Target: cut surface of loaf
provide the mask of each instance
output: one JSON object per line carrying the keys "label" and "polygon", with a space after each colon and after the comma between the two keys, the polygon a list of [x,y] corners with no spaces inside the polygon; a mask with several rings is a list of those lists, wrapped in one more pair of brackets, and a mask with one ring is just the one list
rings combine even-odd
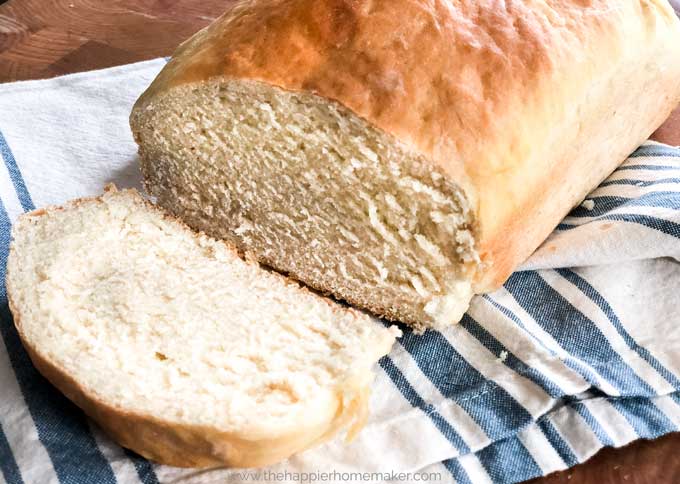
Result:
{"label": "cut surface of loaf", "polygon": [[181,466],[257,466],[279,461],[333,435],[344,426],[358,431],[367,410],[367,397],[374,363],[389,350],[399,330],[386,327],[360,312],[340,306],[238,257],[235,251],[223,243],[195,233],[149,204],[133,191],[109,191],[99,198],[75,201],[63,207],[40,210],[19,217],[13,229],[13,240],[8,262],[7,289],[14,320],[22,340],[38,369],[54,384],[124,446],[160,463]]}
{"label": "cut surface of loaf", "polygon": [[272,0],[238,1],[225,15],[181,45],[133,109],[130,123],[139,147],[146,187],[166,209],[207,233],[226,239],[278,270],[371,311],[421,328],[445,326],[459,319],[473,294],[493,290],[545,239],[563,217],[659,126],[680,100],[680,23],[665,0],[518,1],[500,5],[490,0]]}
{"label": "cut surface of loaf", "polygon": [[143,125],[139,138],[154,141],[143,145],[143,159],[163,162],[142,165],[148,189],[162,205],[194,227],[254,253],[263,262],[318,288],[392,319],[408,321],[421,327],[460,319],[472,294],[470,278],[478,258],[473,246],[471,206],[458,187],[426,163],[339,106],[308,94],[288,92],[255,82],[213,82],[198,88],[184,87],[154,104],[154,114],[164,113],[170,123],[154,119]]}

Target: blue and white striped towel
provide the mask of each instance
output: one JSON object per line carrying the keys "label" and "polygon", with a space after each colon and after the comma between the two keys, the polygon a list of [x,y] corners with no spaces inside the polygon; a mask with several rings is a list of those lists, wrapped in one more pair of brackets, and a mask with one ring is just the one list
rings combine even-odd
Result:
{"label": "blue and white striped towel", "polygon": [[[516,482],[575,465],[605,446],[620,446],[639,438],[652,438],[680,429],[680,150],[650,142],[639,149],[589,197],[590,202],[574,210],[535,254],[497,293],[476,298],[461,324],[446,331],[416,336],[407,332],[389,356],[380,360],[367,427],[350,446],[339,438],[259,474],[230,470],[196,471],[157,466],[118,448],[35,371],[19,341],[1,288],[0,403],[0,484],[37,483],[189,482],[193,483],[336,480],[414,482],[416,477],[398,473],[426,472],[431,480],[445,482]],[[135,147],[126,122],[132,104],[165,62],[158,60],[49,80],[0,85],[0,199],[0,278],[4,273],[11,221],[22,212],[75,197],[98,194],[110,180],[121,186],[139,186]]]}

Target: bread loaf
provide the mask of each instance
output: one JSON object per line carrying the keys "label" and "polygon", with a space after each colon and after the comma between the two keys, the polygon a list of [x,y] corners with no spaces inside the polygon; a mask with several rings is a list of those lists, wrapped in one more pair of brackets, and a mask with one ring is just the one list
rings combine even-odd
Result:
{"label": "bread loaf", "polygon": [[231,242],[263,262],[310,285],[386,317],[411,323],[417,328],[440,327],[459,320],[473,294],[493,290],[547,237],[559,220],[657,128],[680,99],[680,23],[666,0],[564,0],[499,2],[484,0],[254,0],[237,2],[226,14],[183,44],[134,107],[130,123],[139,148],[146,187],[162,206],[196,228]]}
{"label": "bread loaf", "polygon": [[364,420],[373,364],[389,350],[399,330],[387,328],[363,314],[328,301],[276,274],[244,261],[225,244],[194,233],[145,202],[135,191],[123,191],[23,215],[16,222],[8,261],[7,288],[10,306],[18,332],[37,369],[121,444],[158,463],[190,467],[257,466],[273,463],[326,439],[345,426],[356,432]]}

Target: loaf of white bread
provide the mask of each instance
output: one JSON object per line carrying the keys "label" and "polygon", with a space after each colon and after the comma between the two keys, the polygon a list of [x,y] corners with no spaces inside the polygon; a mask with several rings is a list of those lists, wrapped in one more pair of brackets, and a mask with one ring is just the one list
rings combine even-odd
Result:
{"label": "loaf of white bread", "polygon": [[398,332],[357,311],[343,307],[241,258],[229,246],[194,232],[143,200],[135,191],[109,191],[98,199],[85,199],[23,215],[14,226],[7,271],[7,290],[14,321],[23,343],[37,369],[119,443],[154,461],[177,466],[258,466],[276,462],[328,438],[342,428],[356,433],[365,419],[373,364],[388,352]]}
{"label": "loaf of white bread", "polygon": [[238,0],[222,17],[181,45],[133,109],[130,123],[139,148],[146,187],[159,204],[195,228],[228,241],[268,265],[315,288],[386,317],[411,323],[418,329],[444,326],[459,320],[473,294],[494,290],[547,236],[560,219],[660,125],[680,99],[680,23],[666,0],[564,0],[499,2],[488,0]]}
{"label": "loaf of white bread", "polygon": [[399,330],[385,327],[358,310],[345,308],[257,265],[256,260],[354,304],[421,329],[457,322],[473,294],[494,289],[535,249],[560,219],[661,123],[680,99],[680,24],[665,0],[561,0],[509,2],[438,0],[251,0],[237,2],[224,16],[183,44],[135,106],[130,121],[140,149],[145,186],[164,209],[222,242],[194,232],[132,192],[110,190],[98,199],[87,199],[26,214],[16,221],[7,268],[7,292],[18,333],[38,369],[122,445],[160,463],[182,466],[260,466],[281,460],[347,428],[350,435],[362,426],[374,362],[388,352]]}

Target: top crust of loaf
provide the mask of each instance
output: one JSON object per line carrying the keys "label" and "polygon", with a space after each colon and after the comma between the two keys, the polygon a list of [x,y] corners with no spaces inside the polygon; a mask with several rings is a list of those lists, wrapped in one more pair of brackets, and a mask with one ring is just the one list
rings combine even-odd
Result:
{"label": "top crust of loaf", "polygon": [[153,460],[169,465],[198,467],[267,465],[325,440],[348,425],[351,433],[359,430],[365,419],[372,365],[389,350],[399,330],[385,327],[361,313],[316,296],[283,277],[240,259],[231,247],[194,232],[149,204],[134,191],[109,189],[101,198],[76,200],[64,206],[41,209],[20,217],[15,224],[7,271],[7,292],[18,333],[38,370],[121,444]]}
{"label": "top crust of loaf", "polygon": [[180,46],[172,58],[134,108],[142,111],[155,97],[179,85],[196,84],[219,77],[262,81],[290,91],[305,91],[335,100],[440,168],[465,192],[475,209],[479,226],[477,248],[487,268],[478,275],[476,291],[493,290],[542,242],[562,217],[657,127],[680,100],[680,23],[665,0],[568,0],[499,2],[470,0],[279,0],[267,1],[250,0],[237,2],[224,16]]}

